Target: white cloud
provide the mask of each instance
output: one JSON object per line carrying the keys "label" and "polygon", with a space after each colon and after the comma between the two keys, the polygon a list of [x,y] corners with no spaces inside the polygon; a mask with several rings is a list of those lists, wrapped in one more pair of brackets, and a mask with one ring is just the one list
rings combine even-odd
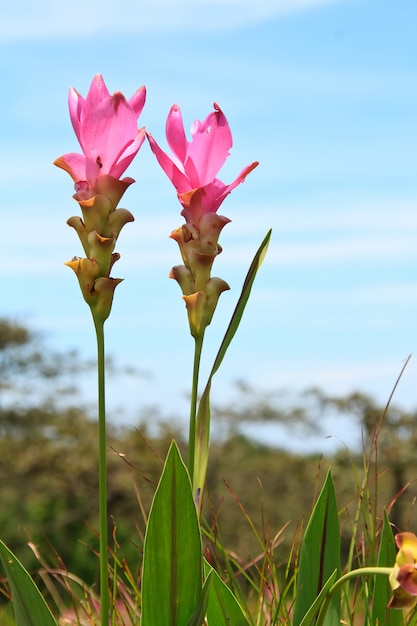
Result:
{"label": "white cloud", "polygon": [[92,0],[88,2],[81,0],[74,0],[70,3],[52,3],[48,0],[25,0],[17,4],[8,3],[6,15],[4,8],[0,28],[0,41],[9,41],[27,39],[60,39],[64,37],[79,38],[101,33],[133,33],[191,29],[204,31],[234,28],[283,16],[291,13],[313,9],[343,0],[257,0],[175,0],[143,0],[139,3],[135,0],[121,0],[115,4],[112,0]]}

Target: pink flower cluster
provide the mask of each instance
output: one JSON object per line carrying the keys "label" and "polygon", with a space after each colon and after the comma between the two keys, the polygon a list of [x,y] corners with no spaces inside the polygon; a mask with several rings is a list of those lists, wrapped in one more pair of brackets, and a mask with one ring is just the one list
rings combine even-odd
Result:
{"label": "pink flower cluster", "polygon": [[72,87],[69,94],[69,109],[72,124],[83,153],[68,153],[58,158],[54,163],[69,173],[75,184],[75,198],[81,209],[82,217],[74,216],[67,221],[77,231],[87,257],[83,259],[75,258],[67,264],[76,272],[85,299],[91,308],[95,318],[106,319],[110,311],[114,289],[120,280],[110,278],[110,270],[119,256],[114,250],[115,243],[122,227],[134,218],[127,210],[117,208],[118,202],[133,179],[121,177],[136,155],[147,136],[152,150],[161,166],[175,187],[186,223],[171,233],[171,237],[178,242],[184,265],[174,267],[169,275],[179,282],[187,308],[191,332],[195,337],[201,336],[211,319],[221,292],[229,287],[223,280],[211,277],[211,269],[214,259],[221,251],[218,241],[220,232],[229,219],[216,213],[225,198],[259,164],[255,162],[244,168],[232,183],[226,184],[216,177],[228,156],[232,143],[232,136],[227,119],[217,104],[203,122],[196,120],[191,128],[191,141],[187,140],[179,107],[175,105],[170,110],[166,125],[167,141],[173,155],[166,154],[144,128],[138,129],[137,122],[145,104],[146,90],[142,86],[127,100],[120,91],[110,95],[101,75],[97,74],[93,80],[85,99]]}

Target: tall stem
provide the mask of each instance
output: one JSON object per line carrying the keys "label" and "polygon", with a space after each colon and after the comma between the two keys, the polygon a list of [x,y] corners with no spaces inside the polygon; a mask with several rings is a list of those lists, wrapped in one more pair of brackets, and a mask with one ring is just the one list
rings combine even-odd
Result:
{"label": "tall stem", "polygon": [[105,395],[105,359],[104,336],[104,322],[100,321],[94,320],[97,342],[98,389],[98,408],[99,430],[99,527],[100,549],[100,602],[101,626],[108,626],[109,620],[109,600],[108,567],[108,534],[107,511],[107,464],[106,453],[107,449],[106,432]]}
{"label": "tall stem", "polygon": [[198,389],[199,373],[204,334],[204,333],[199,337],[195,338],[193,373],[191,394],[190,411],[189,436],[188,468],[191,480],[193,482],[195,450],[196,424]]}
{"label": "tall stem", "polygon": [[393,567],[379,567],[375,566],[373,567],[365,567],[350,571],[337,580],[329,590],[325,600],[322,605],[317,618],[316,626],[323,626],[326,614],[336,591],[346,582],[351,579],[359,576],[368,575],[380,575],[389,576],[392,571]]}

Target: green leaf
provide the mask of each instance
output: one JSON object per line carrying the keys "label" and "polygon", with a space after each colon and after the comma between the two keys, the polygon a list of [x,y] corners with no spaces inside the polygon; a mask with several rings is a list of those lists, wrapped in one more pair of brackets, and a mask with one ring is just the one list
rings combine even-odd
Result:
{"label": "green leaf", "polygon": [[21,563],[2,541],[0,541],[0,556],[9,584],[12,595],[12,599],[16,622],[16,626],[58,626],[49,608],[39,590],[30,575]]}
{"label": "green leaf", "polygon": [[227,329],[221,345],[215,359],[211,373],[209,378],[212,378],[219,368],[227,350],[237,330],[243,315],[244,310],[248,301],[256,275],[266,255],[272,232],[271,228],[263,240],[254,257],[245,279],[240,296]]}
{"label": "green leaf", "polygon": [[[404,626],[404,621],[402,611],[388,608],[388,604],[392,596],[392,590],[387,576],[376,576],[374,584],[372,611],[372,623],[381,626]],[[390,522],[384,510],[384,516],[380,539],[380,545],[377,565],[380,567],[390,567],[394,565],[397,551]]]}
{"label": "green leaf", "polygon": [[256,253],[246,276],[239,299],[236,306],[222,342],[216,357],[205,388],[200,400],[196,420],[196,435],[193,480],[194,493],[201,495],[204,485],[208,461],[208,456],[210,425],[210,394],[212,379],[214,375],[218,370],[223,360],[227,350],[238,328],[251,292],[252,287],[257,273],[265,257],[271,236],[273,230],[269,230]]}
{"label": "green leaf", "polygon": [[206,579],[203,586],[198,602],[193,614],[188,623],[187,626],[202,626],[203,623],[206,616],[210,590],[212,582],[211,572]]}
{"label": "green leaf", "polygon": [[335,582],[338,575],[336,569],[331,576],[325,584],[305,615],[304,616],[300,625],[301,626],[311,626],[315,620],[320,609],[329,591]]}
{"label": "green leaf", "polygon": [[176,444],[173,442],[168,453],[164,468],[151,508],[145,536],[142,581],[142,626],[184,626],[189,622],[199,601],[202,585],[202,550],[200,530],[189,476]]}
{"label": "green leaf", "polygon": [[207,616],[207,620],[208,626],[249,626],[249,623],[238,601],[229,588],[224,582],[213,568],[206,563],[206,572],[208,567],[210,570],[209,576],[211,579],[211,584],[208,597]]}
{"label": "green leaf", "polygon": [[[299,626],[308,612],[328,580],[333,576],[335,571],[338,575],[341,569],[340,562],[340,531],[334,486],[330,470],[329,470],[325,483],[314,508],[310,519],[307,525],[301,549],[296,591],[293,626]],[[325,626],[340,625],[340,592],[336,592],[330,605],[324,621]]]}

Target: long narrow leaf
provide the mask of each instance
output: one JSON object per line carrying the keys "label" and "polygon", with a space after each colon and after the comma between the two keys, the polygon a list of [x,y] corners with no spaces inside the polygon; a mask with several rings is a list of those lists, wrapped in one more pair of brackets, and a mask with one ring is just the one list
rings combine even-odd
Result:
{"label": "long narrow leaf", "polygon": [[251,291],[256,275],[266,255],[272,232],[271,228],[258,248],[245,279],[240,296],[227,329],[221,345],[215,359],[209,378],[212,378],[219,368],[227,350],[237,330],[243,315],[247,303],[250,296]]}
{"label": "long narrow leaf", "polygon": [[202,551],[201,538],[197,514],[188,473],[174,441],[168,453],[163,472],[151,508],[145,537],[142,580],[142,626],[186,626],[194,613],[199,600],[202,588]]}
{"label": "long narrow leaf", "polygon": [[273,230],[269,230],[257,251],[245,279],[240,296],[225,334],[216,357],[205,388],[200,400],[196,420],[196,434],[195,451],[194,476],[193,492],[201,494],[204,484],[207,469],[210,425],[210,394],[212,379],[214,375],[218,370],[222,362],[228,348],[238,328],[251,292],[252,287],[257,273],[265,257],[271,236]]}
{"label": "long narrow leaf", "polygon": [[[372,623],[388,626],[404,626],[404,620],[402,611],[388,608],[388,604],[392,596],[392,590],[388,578],[384,576],[376,576],[374,585],[372,609]],[[395,563],[396,555],[396,548],[392,529],[385,511],[380,541],[380,547],[378,555],[378,567],[390,567]]]}
{"label": "long narrow leaf", "polygon": [[30,575],[21,563],[2,541],[0,541],[0,556],[9,584],[12,595],[12,599],[16,622],[16,626],[57,626],[57,623],[39,590]]}
{"label": "long narrow leaf", "polygon": [[300,625],[301,626],[312,626],[316,619],[318,613],[329,591],[333,585],[336,580],[337,576],[337,571],[334,571],[332,575],[325,584],[305,615],[304,616]]}
{"label": "long narrow leaf", "polygon": [[206,572],[208,567],[210,567],[210,571],[209,575],[211,579],[211,584],[208,597],[207,616],[207,620],[208,626],[249,626],[249,623],[244,613],[242,608],[235,597],[232,592],[219,576],[215,570],[206,564]]}
{"label": "long narrow leaf", "polygon": [[193,614],[188,623],[187,626],[201,626],[204,622],[206,616],[208,603],[209,599],[209,594],[213,578],[211,572],[205,581],[198,601]]}
{"label": "long narrow leaf", "polygon": [[[314,508],[306,529],[301,548],[300,559],[297,581],[293,626],[299,626],[315,601],[325,584],[335,572],[340,573],[340,533],[338,515],[333,480],[329,470],[324,485]],[[336,593],[327,612],[324,622],[325,626],[332,626],[340,624],[340,593]]]}

